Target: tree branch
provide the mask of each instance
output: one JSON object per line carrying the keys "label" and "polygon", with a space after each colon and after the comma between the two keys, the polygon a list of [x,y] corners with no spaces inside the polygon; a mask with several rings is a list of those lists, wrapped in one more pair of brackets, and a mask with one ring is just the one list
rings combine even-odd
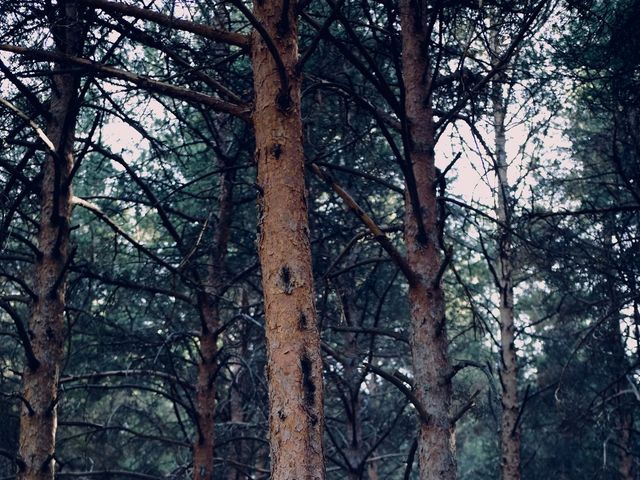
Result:
{"label": "tree branch", "polygon": [[374,236],[374,239],[379,243],[401,270],[405,276],[409,284],[413,285],[417,280],[416,276],[411,267],[403,256],[395,247],[381,229],[375,222],[357,203],[349,194],[349,193],[340,186],[331,175],[325,172],[315,163],[310,163],[311,170],[340,196],[348,207],[352,210],[371,232]]}
{"label": "tree branch", "polygon": [[481,390],[480,389],[476,389],[469,399],[454,415],[451,420],[451,424],[454,425],[463,417],[465,413],[469,410],[475,405],[475,401]]}
{"label": "tree branch", "polygon": [[0,300],[0,308],[6,311],[13,320],[16,326],[17,331],[24,348],[28,367],[33,371],[37,370],[40,366],[40,362],[36,357],[34,353],[27,329],[26,329],[20,316],[16,310],[7,302],[3,300]]}
{"label": "tree branch", "polygon": [[364,365],[366,369],[372,372],[391,383],[399,389],[415,407],[423,423],[427,424],[431,423],[432,417],[427,412],[424,407],[411,390],[400,379],[369,363],[365,363]]}
{"label": "tree branch", "polygon": [[85,68],[98,77],[115,78],[133,83],[141,88],[192,103],[206,105],[219,112],[228,113],[248,122],[250,118],[250,106],[245,104],[239,105],[224,101],[206,94],[152,79],[148,77],[136,74],[107,65],[102,64],[83,58],[51,51],[33,49],[0,43],[0,51],[6,51],[39,61],[47,61],[70,64]]}
{"label": "tree branch", "polygon": [[105,0],[80,0],[80,3],[98,8],[111,13],[117,13],[139,19],[148,20],[160,25],[192,33],[212,40],[237,46],[243,49],[248,49],[250,45],[250,37],[239,33],[216,29],[201,23],[180,19],[151,10],[117,2],[113,2]]}

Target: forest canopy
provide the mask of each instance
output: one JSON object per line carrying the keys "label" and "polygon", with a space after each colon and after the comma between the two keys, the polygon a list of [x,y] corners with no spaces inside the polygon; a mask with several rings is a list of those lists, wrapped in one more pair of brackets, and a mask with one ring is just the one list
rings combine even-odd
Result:
{"label": "forest canopy", "polygon": [[639,0],[164,0],[2,0],[0,10],[0,480],[109,479],[437,480],[638,479],[640,475],[640,6]]}

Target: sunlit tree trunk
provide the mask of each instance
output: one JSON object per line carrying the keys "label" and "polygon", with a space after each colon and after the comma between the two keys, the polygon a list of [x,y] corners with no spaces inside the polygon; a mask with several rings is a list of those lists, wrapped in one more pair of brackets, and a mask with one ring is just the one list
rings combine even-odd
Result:
{"label": "sunlit tree trunk", "polygon": [[401,0],[402,56],[402,71],[405,90],[405,131],[408,162],[415,188],[406,188],[405,213],[405,237],[408,261],[416,276],[409,289],[412,331],[410,339],[414,371],[415,393],[429,417],[420,421],[418,455],[421,480],[448,480],[456,477],[454,428],[450,416],[452,390],[445,319],[445,301],[439,277],[442,264],[435,185],[436,175],[434,152],[435,143],[432,104],[430,93],[432,77],[429,64],[426,18],[427,3],[423,0],[419,9],[413,0]]}
{"label": "sunlit tree trunk", "polygon": [[[295,68],[298,55],[296,1],[261,0],[254,3],[254,15],[267,32],[254,31],[251,52],[255,91],[254,124],[259,187],[262,192],[258,248],[261,265],[265,307],[270,417],[271,478],[275,480],[306,479],[324,479],[324,465],[322,435],[324,426],[322,366],[319,335],[316,319],[304,176],[304,162],[300,105],[300,78]],[[274,46],[270,51],[264,38],[266,32]],[[275,60],[278,56],[281,62],[279,67]]]}
{"label": "sunlit tree trunk", "polygon": [[[79,104],[78,98],[79,76],[64,65],[55,65],[52,83],[48,122],[46,132],[55,152],[47,155],[44,163],[40,201],[40,213],[38,239],[38,255],[35,265],[33,290],[36,296],[29,322],[30,335],[34,354],[39,364],[25,367],[23,375],[23,406],[21,412],[17,479],[22,480],[53,480],[55,471],[55,443],[57,424],[58,382],[64,354],[65,325],[64,320],[66,283],[65,273],[69,260],[69,240],[71,209],[70,173],[74,163],[73,150],[75,130]],[[77,55],[82,51],[82,30],[76,5],[72,2],[59,2],[58,21],[51,28],[57,51]]]}

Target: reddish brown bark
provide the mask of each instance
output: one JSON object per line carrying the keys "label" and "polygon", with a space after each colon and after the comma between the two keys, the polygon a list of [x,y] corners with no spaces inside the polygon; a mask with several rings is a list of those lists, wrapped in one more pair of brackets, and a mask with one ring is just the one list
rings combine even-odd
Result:
{"label": "reddish brown bark", "polygon": [[302,480],[323,479],[325,474],[322,439],[324,424],[322,367],[319,335],[316,318],[304,178],[304,162],[300,105],[300,78],[295,69],[298,56],[296,2],[264,0],[255,2],[253,13],[271,39],[281,61],[280,70],[262,35],[254,31],[251,51],[255,91],[254,125],[258,168],[258,183],[263,192],[258,250],[261,264],[265,307],[270,416],[271,471],[273,480],[297,479]]}
{"label": "reddish brown bark", "polygon": [[219,298],[222,292],[225,260],[227,251],[232,211],[232,169],[226,169],[221,181],[219,197],[218,220],[215,226],[211,249],[208,258],[207,273],[199,300],[201,324],[200,337],[200,361],[198,367],[198,376],[196,388],[196,406],[197,432],[193,447],[193,480],[212,480],[214,476],[216,386],[215,382],[218,369],[218,330],[220,326]]}
{"label": "reddish brown bark", "polygon": [[200,362],[198,366],[198,376],[196,388],[196,406],[197,432],[193,447],[193,480],[213,480],[214,464],[215,418],[216,398],[215,378],[217,371],[217,338],[216,331],[219,325],[219,315],[218,302],[208,292],[201,295],[200,304],[200,313],[202,325],[200,335]]}
{"label": "reddish brown bark", "polygon": [[[426,48],[428,44],[426,20],[418,18],[412,0],[402,0],[400,4],[402,37],[402,72],[405,91],[405,131],[408,162],[412,175],[406,181],[414,183],[414,188],[406,188],[405,212],[405,238],[408,262],[416,275],[409,288],[412,328],[410,340],[414,371],[415,395],[426,411],[428,418],[420,420],[418,451],[420,478],[426,480],[447,480],[456,478],[454,427],[450,419],[451,397],[452,393],[448,355],[448,342],[445,325],[445,303],[439,277],[442,264],[440,249],[437,200],[434,187],[436,179],[434,148],[435,144],[432,105],[430,93],[431,73]],[[426,2],[422,2],[423,12],[427,13]]]}
{"label": "reddish brown bark", "polygon": [[[78,102],[77,94],[79,82],[78,75],[71,73],[57,73],[52,76],[53,82],[46,133],[56,151],[45,158],[40,200],[41,204],[38,237],[38,248],[40,253],[36,261],[33,288],[36,295],[29,322],[33,352],[39,363],[37,368],[26,367],[23,374],[23,407],[21,413],[19,443],[19,467],[17,476],[18,480],[53,480],[55,470],[55,441],[57,426],[58,383],[64,352],[65,329],[64,324],[65,296],[66,287],[65,272],[69,257],[69,230],[71,211],[69,176],[73,165],[73,148]],[[61,18],[58,26],[51,28],[58,51],[74,55],[79,54],[82,47],[80,22],[75,4],[68,2],[61,5]],[[57,64],[54,70],[64,72],[65,68]]]}

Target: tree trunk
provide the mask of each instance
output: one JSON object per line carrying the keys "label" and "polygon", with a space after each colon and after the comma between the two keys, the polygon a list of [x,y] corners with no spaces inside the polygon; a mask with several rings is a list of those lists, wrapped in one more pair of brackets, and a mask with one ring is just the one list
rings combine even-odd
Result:
{"label": "tree trunk", "polygon": [[[69,231],[71,211],[71,192],[69,176],[74,162],[73,155],[74,136],[78,109],[78,96],[79,76],[65,66],[56,64],[54,68],[58,72],[51,77],[53,82],[46,133],[57,153],[47,155],[43,167],[38,242],[39,254],[35,264],[34,281],[34,292],[36,296],[30,318],[29,325],[33,352],[39,363],[37,368],[25,367],[23,375],[23,407],[21,411],[17,479],[22,480],[53,480],[55,470],[55,441],[57,426],[58,382],[63,359],[65,334],[64,319],[66,282],[65,271],[69,261]],[[61,19],[51,28],[58,52],[76,55],[82,51],[82,34],[76,6],[73,2],[61,2]]]}
{"label": "tree trunk", "polygon": [[[343,369],[342,377],[344,393],[346,400],[345,405],[347,417],[344,434],[347,444],[344,453],[348,463],[348,480],[361,480],[363,472],[361,463],[365,454],[362,433],[362,404],[360,394],[360,388],[363,380],[358,368],[360,363],[357,336],[356,332],[345,332],[344,359],[342,363]],[[344,286],[338,287],[338,292],[343,312],[345,324],[352,328],[358,327],[355,320],[357,308],[352,300],[357,297],[354,287],[356,283],[354,276],[348,275]]]}
{"label": "tree trunk", "polygon": [[197,433],[193,448],[193,480],[214,480],[214,455],[216,394],[215,381],[218,369],[218,330],[220,326],[219,298],[222,291],[224,274],[224,265],[227,252],[229,233],[232,216],[233,169],[224,169],[226,165],[222,162],[224,172],[222,176],[219,197],[218,220],[212,240],[212,244],[208,260],[206,280],[202,287],[203,291],[199,296],[199,305],[201,321],[200,342],[200,362],[198,366],[198,374],[196,400]]}
{"label": "tree trunk", "polygon": [[[231,363],[229,367],[231,375],[231,382],[228,396],[229,402],[229,418],[234,427],[246,421],[242,393],[245,389],[247,385],[247,373],[239,363]],[[242,472],[235,465],[236,463],[243,464],[251,464],[251,459],[245,461],[245,457],[251,458],[255,455],[254,446],[247,444],[240,436],[232,444],[227,454],[228,463],[227,472],[227,480],[241,480],[244,476]],[[250,357],[250,337],[249,326],[246,322],[242,322],[239,326],[238,336],[240,339],[240,345],[232,355],[243,360]],[[243,288],[241,295],[241,303],[246,313],[248,301],[246,292]]]}
{"label": "tree trunk", "polygon": [[219,311],[217,299],[210,291],[201,295],[199,306],[202,325],[200,333],[200,362],[198,366],[198,374],[196,390],[196,408],[197,432],[193,447],[193,480],[213,480],[214,461],[215,419],[216,397],[215,378],[217,371],[217,336],[216,331],[219,326]]}
{"label": "tree trunk", "polygon": [[623,277],[620,263],[625,261],[614,246],[613,239],[619,238],[618,225],[616,217],[605,217],[602,235],[604,245],[603,252],[603,267],[607,269],[603,283],[606,292],[607,306],[610,310],[606,313],[609,318],[603,325],[604,330],[603,341],[603,364],[610,378],[619,379],[612,385],[610,400],[613,436],[617,460],[617,472],[622,480],[634,480],[636,476],[634,471],[633,438],[634,427],[633,423],[636,401],[632,393],[627,391],[629,387],[627,376],[632,371],[626,350],[626,342],[622,327],[622,316],[619,309],[623,302],[624,296],[621,292],[620,278]]}
{"label": "tree trunk", "polygon": [[254,3],[254,15],[267,32],[281,61],[279,68],[261,33],[254,31],[251,51],[256,99],[253,120],[255,132],[259,187],[262,191],[260,229],[258,244],[265,304],[268,382],[270,413],[271,477],[275,480],[300,480],[325,479],[322,438],[324,426],[322,366],[319,335],[316,318],[304,178],[304,161],[300,104],[300,79],[295,67],[298,55],[296,10],[297,1],[262,0]]}
{"label": "tree trunk", "polygon": [[[241,388],[238,379],[240,369],[238,365],[231,365],[230,369],[233,375],[232,379],[232,383],[229,387],[229,414],[230,421],[234,424],[238,424],[245,421],[241,395],[239,389]],[[232,462],[242,463],[244,443],[240,438],[233,442],[226,457],[230,460],[230,464],[227,468],[226,480],[240,480],[241,474]],[[246,358],[246,350],[240,353],[240,358]]]}
{"label": "tree trunk", "polygon": [[628,405],[621,415],[620,430],[618,436],[618,441],[621,451],[619,465],[620,478],[623,480],[635,480],[634,467],[633,444],[632,440],[633,424],[633,416]]}
{"label": "tree trunk", "polygon": [[[428,45],[427,30],[424,19],[420,18],[412,0],[401,0],[402,66],[405,93],[405,142],[410,170],[413,178],[408,178],[407,182],[414,181],[414,188],[406,187],[405,206],[405,238],[408,261],[417,277],[409,286],[412,330],[410,340],[414,371],[415,393],[430,418],[420,421],[418,454],[421,480],[444,480],[455,479],[456,475],[454,427],[450,419],[450,411],[452,391],[445,320],[445,302],[439,279],[441,266],[437,200],[435,189],[436,176],[434,152],[435,143],[432,106],[430,92],[431,74],[425,45]],[[427,13],[426,2],[422,2],[423,14]]]}
{"label": "tree trunk", "polygon": [[[499,75],[493,85],[492,100],[495,140],[495,167],[497,179],[497,191],[496,214],[500,223],[498,227],[498,245],[499,263],[497,272],[498,277],[500,300],[499,312],[501,343],[499,375],[502,387],[501,402],[502,406],[501,417],[501,472],[503,480],[520,480],[520,429],[517,424],[519,415],[517,354],[514,342],[515,338],[515,325],[514,304],[511,223],[511,202],[506,153],[506,136],[505,125],[506,107],[502,90],[502,81],[505,75]],[[497,48],[493,55],[498,56]]]}

